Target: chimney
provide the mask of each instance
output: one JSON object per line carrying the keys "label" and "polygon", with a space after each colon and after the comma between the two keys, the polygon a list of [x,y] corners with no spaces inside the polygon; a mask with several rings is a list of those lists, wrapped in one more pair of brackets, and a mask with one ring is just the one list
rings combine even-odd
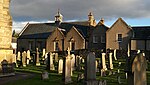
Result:
{"label": "chimney", "polygon": [[104,24],[104,18],[101,18],[100,22],[102,23],[100,24]]}

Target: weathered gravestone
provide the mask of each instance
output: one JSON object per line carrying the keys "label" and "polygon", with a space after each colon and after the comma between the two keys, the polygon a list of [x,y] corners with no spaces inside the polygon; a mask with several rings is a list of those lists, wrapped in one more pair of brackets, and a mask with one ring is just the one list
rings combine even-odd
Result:
{"label": "weathered gravestone", "polygon": [[23,67],[26,67],[26,64],[27,54],[25,50],[22,54],[22,63]]}
{"label": "weathered gravestone", "polygon": [[42,80],[46,80],[49,79],[49,73],[46,71],[44,71],[44,73],[43,71],[41,75],[42,79]]}
{"label": "weathered gravestone", "polygon": [[55,62],[58,62],[58,53],[53,54],[55,55]]}
{"label": "weathered gravestone", "polygon": [[132,71],[134,75],[134,85],[147,85],[146,74],[147,62],[145,56],[144,57],[143,53],[141,53],[137,55],[134,59],[132,65]]}
{"label": "weathered gravestone", "polygon": [[64,59],[65,61],[63,65],[63,80],[65,84],[71,83],[72,82],[71,75],[71,60],[72,58],[70,54],[70,48],[68,48],[67,52],[68,50],[68,54],[66,58]]}
{"label": "weathered gravestone", "polygon": [[36,49],[36,66],[40,66],[39,55],[39,51],[37,47]]}
{"label": "weathered gravestone", "polygon": [[76,70],[75,69],[75,55],[73,54],[71,54],[72,59],[71,62],[72,71]]}
{"label": "weathered gravestone", "polygon": [[95,62],[95,53],[91,52],[90,52],[86,58],[85,67],[85,84],[88,85],[96,85],[96,68],[95,65],[96,67]]}
{"label": "weathered gravestone", "polygon": [[58,69],[58,73],[62,73],[63,71],[63,59],[60,59],[59,62]]}
{"label": "weathered gravestone", "polygon": [[106,63],[105,59],[106,53],[102,53],[102,67],[101,72],[101,76],[106,76],[106,69],[107,71]]}

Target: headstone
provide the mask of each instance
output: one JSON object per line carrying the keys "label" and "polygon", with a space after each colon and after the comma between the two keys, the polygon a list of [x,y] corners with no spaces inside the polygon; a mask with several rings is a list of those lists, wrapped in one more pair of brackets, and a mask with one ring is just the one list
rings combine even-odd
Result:
{"label": "headstone", "polygon": [[76,70],[75,69],[75,55],[73,54],[71,54],[72,59],[71,62],[72,71]]}
{"label": "headstone", "polygon": [[95,62],[95,54],[96,53],[90,52],[86,58],[86,62],[85,65],[86,63],[85,67],[86,65],[85,70],[86,74],[85,72],[85,79],[86,77],[85,81],[86,79],[86,85],[95,85],[96,81],[95,83],[96,79],[96,69],[95,65],[96,67]]}
{"label": "headstone", "polygon": [[39,55],[39,51],[37,47],[36,49],[36,66],[40,66]]}
{"label": "headstone", "polygon": [[71,75],[71,58],[72,60],[70,53],[71,50],[70,49],[69,47],[67,51],[68,51],[68,56],[66,57],[65,68],[65,84],[70,83],[72,82]]}
{"label": "headstone", "polygon": [[130,56],[130,47],[128,43],[128,51],[127,54],[129,58]]}
{"label": "headstone", "polygon": [[137,53],[138,55],[140,52],[140,50],[138,50]]}
{"label": "headstone", "polygon": [[116,53],[116,48],[114,51],[114,59],[117,60]]}
{"label": "headstone", "polygon": [[53,62],[53,53],[50,52],[50,70],[55,70],[55,68]]}
{"label": "headstone", "polygon": [[18,51],[17,56],[17,60],[20,61],[21,61],[21,55],[20,51]]}
{"label": "headstone", "polygon": [[81,57],[77,55],[76,58],[76,65],[78,72],[81,68],[81,65],[80,67],[81,61]]}
{"label": "headstone", "polygon": [[55,53],[55,62],[58,62],[58,53]]}
{"label": "headstone", "polygon": [[26,67],[26,62],[27,54],[25,50],[22,54],[22,63],[23,67]]}
{"label": "headstone", "polygon": [[109,63],[110,69],[113,69],[112,57],[112,53],[109,53]]}
{"label": "headstone", "polygon": [[95,65],[96,69],[96,72],[98,72],[98,61],[96,59],[95,63],[96,67]]}
{"label": "headstone", "polygon": [[60,59],[59,62],[58,69],[58,73],[62,73],[63,71],[63,59]]}
{"label": "headstone", "polygon": [[46,80],[49,79],[49,75],[47,71],[42,72],[42,76],[41,74],[42,80]]}
{"label": "headstone", "polygon": [[105,59],[106,53],[102,53],[102,68],[103,70],[107,70],[106,63]]}
{"label": "headstone", "polygon": [[142,53],[141,53],[137,55],[133,61],[132,66],[132,71],[134,74],[134,85],[147,85],[146,74],[147,62],[145,56],[144,57]]}
{"label": "headstone", "polygon": [[31,60],[30,52],[31,51],[27,50],[27,65],[28,65],[30,60]]}
{"label": "headstone", "polygon": [[46,52],[45,53],[45,48],[43,49],[42,60],[45,60],[45,56]]}

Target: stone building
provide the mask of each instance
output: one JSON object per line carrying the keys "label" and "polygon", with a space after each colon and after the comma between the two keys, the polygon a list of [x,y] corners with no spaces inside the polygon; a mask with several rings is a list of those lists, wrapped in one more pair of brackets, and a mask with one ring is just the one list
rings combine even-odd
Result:
{"label": "stone building", "polygon": [[13,52],[11,45],[12,35],[12,19],[10,15],[9,8],[10,0],[0,0],[0,30],[1,28],[0,35],[0,62],[1,62],[5,59],[10,63],[14,62],[12,58]]}

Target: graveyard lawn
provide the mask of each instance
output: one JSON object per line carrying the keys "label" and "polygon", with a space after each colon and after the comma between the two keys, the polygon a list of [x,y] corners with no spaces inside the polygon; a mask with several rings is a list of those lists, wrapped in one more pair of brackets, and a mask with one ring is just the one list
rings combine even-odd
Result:
{"label": "graveyard lawn", "polygon": [[[44,65],[42,65],[37,67],[35,66],[30,66],[18,68],[15,68],[16,72],[24,72],[36,74],[31,78],[23,79],[16,80],[8,83],[5,85],[21,85],[19,84],[24,85],[61,85],[63,84],[62,79],[62,75],[57,73],[57,71],[48,71],[49,73],[49,79],[47,80],[42,80],[41,78],[41,74],[44,70],[45,71],[46,66]],[[128,85],[127,84],[127,82],[125,78],[125,74],[123,68],[125,67],[125,63],[123,59],[123,62],[122,60],[118,60],[122,62],[120,72],[120,74],[117,74],[117,70],[118,69],[114,69],[112,70],[116,72],[114,75],[108,75],[105,77],[100,77],[100,73],[95,74],[97,75],[96,78],[98,80],[105,80],[107,81],[107,85],[120,85],[118,82],[118,76],[120,76],[121,85]],[[72,73],[74,73],[72,78],[73,82],[70,84],[66,84],[69,85],[83,85],[83,82],[81,81],[77,82],[77,77],[78,73],[84,73],[84,71],[79,72],[75,71]],[[147,77],[147,85],[150,85],[150,64],[148,61]],[[114,67],[115,68],[119,67],[118,66],[118,61],[113,61]],[[109,74],[108,70],[106,73],[107,74]]]}

